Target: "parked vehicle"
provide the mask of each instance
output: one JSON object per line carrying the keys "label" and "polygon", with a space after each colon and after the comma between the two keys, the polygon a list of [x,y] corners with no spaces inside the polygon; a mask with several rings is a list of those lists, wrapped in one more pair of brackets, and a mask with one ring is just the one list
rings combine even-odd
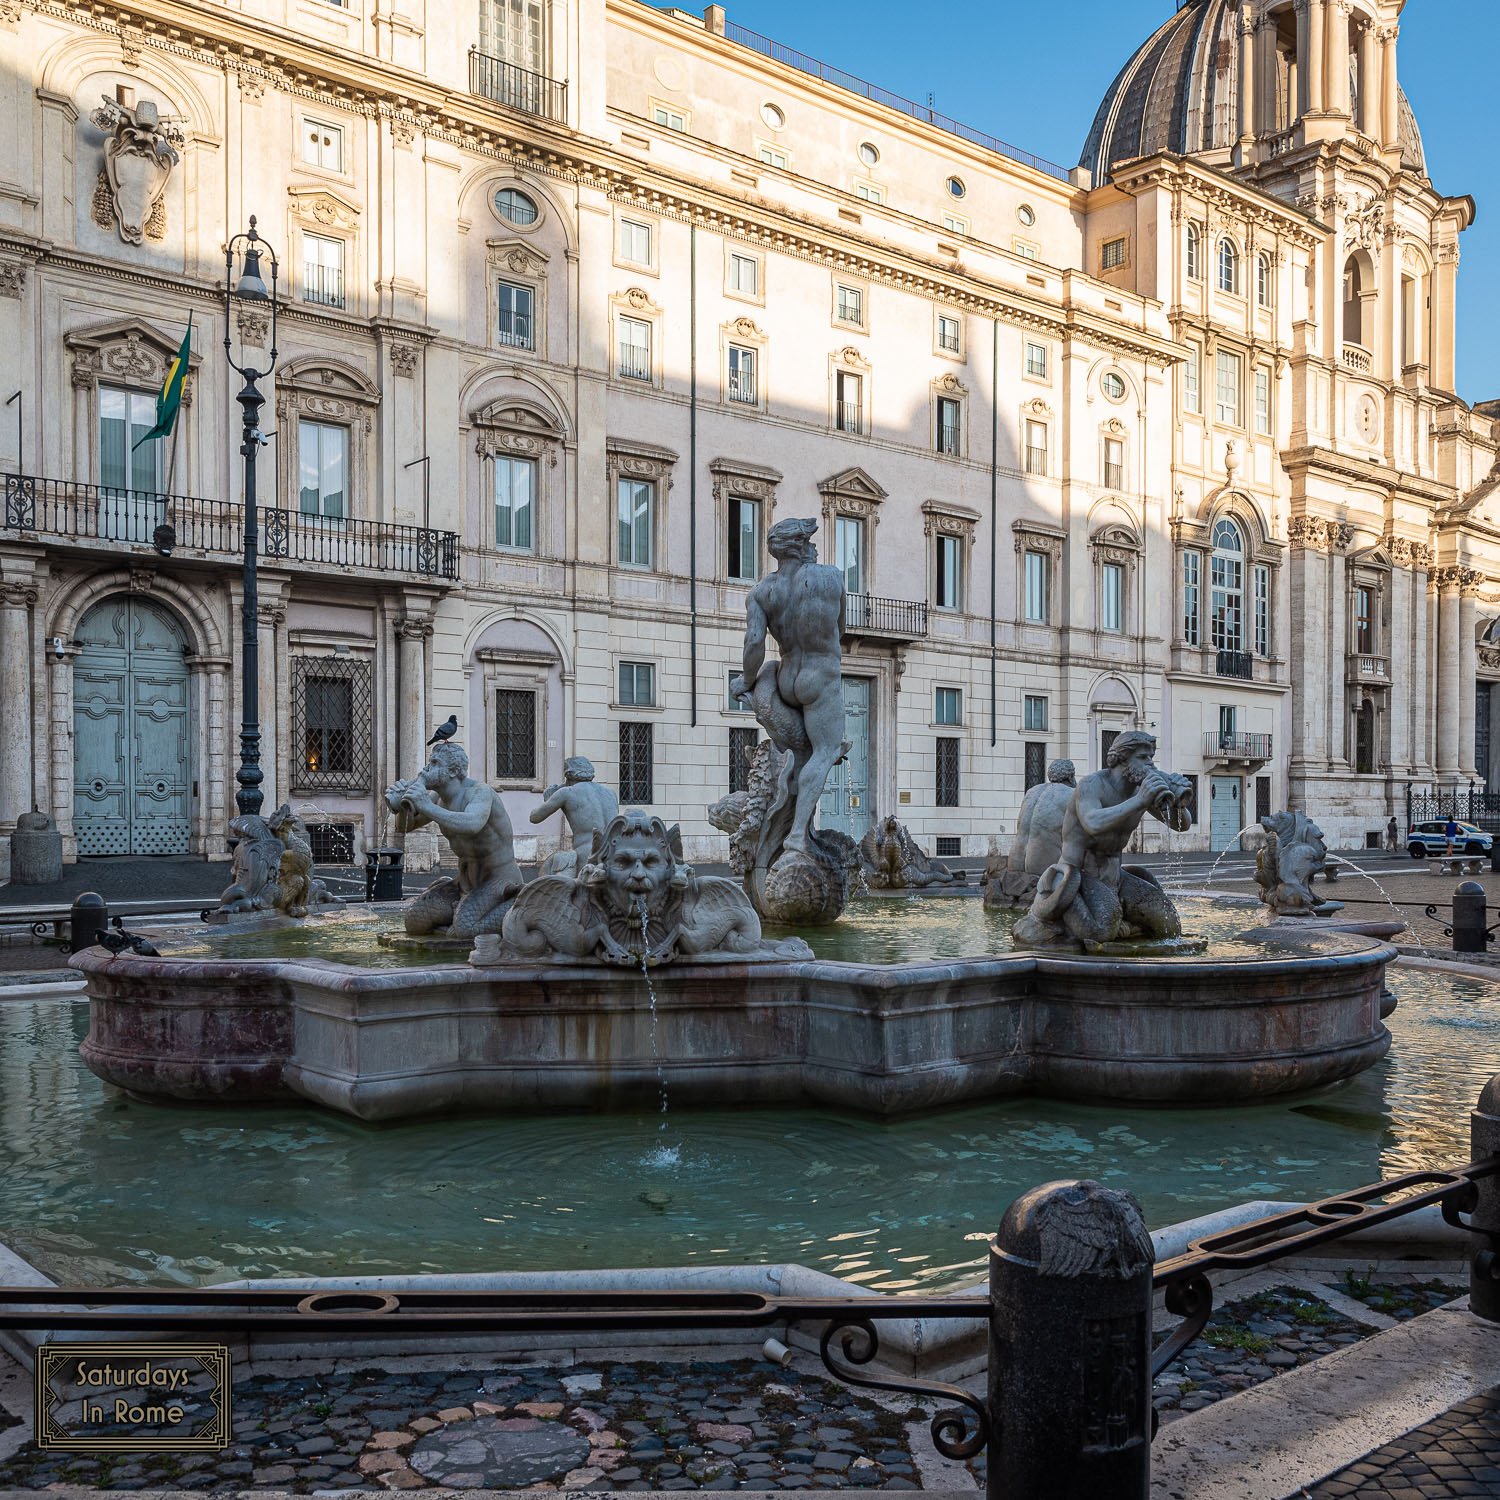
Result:
{"label": "parked vehicle", "polygon": [[[1407,847],[1412,858],[1419,859],[1444,856],[1447,852],[1446,820],[1433,820],[1412,824],[1408,832]],[[1493,837],[1470,822],[1457,822],[1458,832],[1453,841],[1453,853],[1458,854],[1477,855],[1490,853]]]}

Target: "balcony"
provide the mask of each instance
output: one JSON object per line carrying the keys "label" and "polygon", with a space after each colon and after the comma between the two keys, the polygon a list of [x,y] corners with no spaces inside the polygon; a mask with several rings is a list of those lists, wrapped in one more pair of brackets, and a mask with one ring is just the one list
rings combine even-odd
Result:
{"label": "balcony", "polygon": [[[243,506],[232,503],[19,475],[5,475],[3,531],[58,538],[66,545],[120,555],[120,543],[153,546],[163,556],[183,552],[237,563],[243,554]],[[459,576],[460,540],[455,533],[395,523],[319,517],[263,506],[259,521],[259,553],[262,561],[382,573],[405,573],[457,581]]]}
{"label": "balcony", "polygon": [[838,400],[836,404],[836,422],[837,430],[849,433],[858,434],[862,432],[862,407],[859,401]]}
{"label": "balcony", "polygon": [[1350,684],[1388,687],[1391,681],[1388,657],[1363,653],[1349,653],[1346,659],[1346,681]]}
{"label": "balcony", "polygon": [[470,53],[470,92],[512,110],[559,122],[566,119],[566,84],[473,49]]}
{"label": "balcony", "polygon": [[649,347],[636,345],[622,344],[619,349],[618,372],[619,378],[646,381],[651,380],[651,357]]}
{"label": "balcony", "polygon": [[1215,658],[1215,671],[1218,676],[1248,681],[1253,680],[1253,657],[1251,653],[1243,651],[1218,649]]}
{"label": "balcony", "polygon": [[345,307],[344,276],[342,266],[308,262],[303,266],[303,300],[309,303],[337,308]]}
{"label": "balcony", "polygon": [[845,595],[845,633],[905,640],[924,638],[928,635],[928,606],[926,602],[883,598],[861,593],[850,593]]}
{"label": "balcony", "polygon": [[502,345],[530,350],[534,349],[534,329],[532,315],[510,311],[503,311],[499,314],[497,330],[497,342]]}
{"label": "balcony", "polygon": [[755,405],[757,401],[756,381],[753,369],[747,368],[729,371],[727,395],[730,401],[751,405]]}
{"label": "balcony", "polygon": [[1357,374],[1369,375],[1373,367],[1373,358],[1371,353],[1359,344],[1346,341],[1341,354],[1342,362],[1346,368]]}
{"label": "balcony", "polygon": [[1272,736],[1267,734],[1207,731],[1204,736],[1204,759],[1211,763],[1258,763],[1268,761],[1272,756]]}
{"label": "balcony", "polygon": [[955,420],[941,422],[938,427],[937,436],[937,450],[941,455],[958,456],[960,451],[960,436],[959,423]]}

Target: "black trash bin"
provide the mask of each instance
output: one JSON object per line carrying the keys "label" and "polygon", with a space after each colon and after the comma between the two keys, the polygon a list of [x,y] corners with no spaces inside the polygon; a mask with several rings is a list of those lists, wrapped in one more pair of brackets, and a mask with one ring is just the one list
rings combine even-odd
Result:
{"label": "black trash bin", "polygon": [[69,951],[74,954],[98,943],[100,936],[109,927],[109,913],[106,901],[96,892],[86,891],[78,895],[72,903],[69,922]]}
{"label": "black trash bin", "polygon": [[401,900],[404,850],[398,847],[370,847],[365,850],[366,868],[366,900],[376,902]]}
{"label": "black trash bin", "polygon": [[1491,846],[1490,853],[1490,861],[1492,872],[1500,872],[1500,836],[1496,836]]}

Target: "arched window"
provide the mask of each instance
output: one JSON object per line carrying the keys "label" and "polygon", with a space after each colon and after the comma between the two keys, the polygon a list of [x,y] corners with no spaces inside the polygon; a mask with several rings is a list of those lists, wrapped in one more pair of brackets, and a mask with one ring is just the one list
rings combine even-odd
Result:
{"label": "arched window", "polygon": [[1223,517],[1216,524],[1212,533],[1211,576],[1211,643],[1216,651],[1244,651],[1244,603],[1245,549],[1242,534],[1234,521]]}
{"label": "arched window", "polygon": [[1271,262],[1268,254],[1262,253],[1257,256],[1256,269],[1256,287],[1257,305],[1263,308],[1269,308],[1271,300]]}
{"label": "arched window", "polygon": [[1189,280],[1201,280],[1203,276],[1202,249],[1202,238],[1198,226],[1190,221],[1187,228],[1186,263],[1186,274]]}
{"label": "arched window", "polygon": [[1233,241],[1226,237],[1220,240],[1218,260],[1218,286],[1220,291],[1232,294],[1238,294],[1240,287],[1240,260],[1239,253]]}

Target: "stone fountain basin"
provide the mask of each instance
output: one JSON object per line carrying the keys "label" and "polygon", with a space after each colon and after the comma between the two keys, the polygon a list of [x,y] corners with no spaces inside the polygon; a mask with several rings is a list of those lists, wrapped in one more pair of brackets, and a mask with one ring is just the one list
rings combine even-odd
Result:
{"label": "stone fountain basin", "polygon": [[653,970],[655,1018],[642,975],[629,970],[565,965],[368,969],[320,960],[153,958],[88,949],[73,960],[86,975],[91,1025],[80,1052],[93,1073],[139,1097],[231,1103],[304,1099],[373,1122],[451,1110],[655,1109],[663,1079],[675,1106],[817,1102],[883,1116],[1017,1094],[1157,1104],[1223,1104],[1271,1098],[1349,1078],[1385,1056],[1391,1037],[1381,1022],[1384,972],[1397,950],[1369,936],[1277,928],[1252,934],[1262,946],[1249,957],[1122,959],[1036,953],[879,965],[814,960],[750,964],[675,964]]}

